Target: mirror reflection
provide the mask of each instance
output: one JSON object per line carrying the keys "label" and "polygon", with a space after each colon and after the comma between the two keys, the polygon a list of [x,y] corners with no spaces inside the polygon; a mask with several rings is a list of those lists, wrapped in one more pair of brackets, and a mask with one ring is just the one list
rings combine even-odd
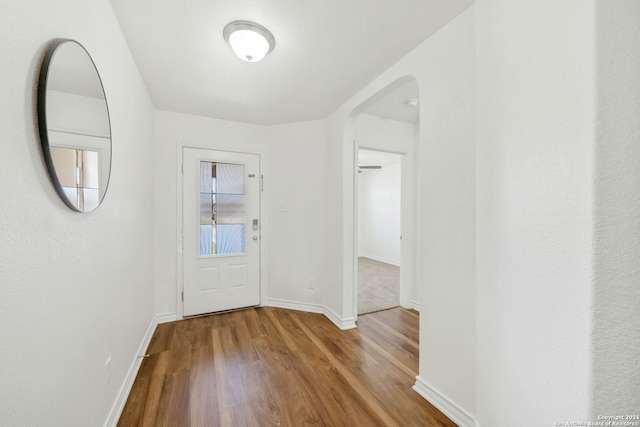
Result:
{"label": "mirror reflection", "polygon": [[74,40],[55,40],[46,55],[41,71],[38,95],[38,109],[40,133],[44,155],[51,179],[58,194],[69,207],[80,212],[88,212],[96,209],[104,198],[109,180],[111,161],[111,134],[107,102],[99,75],[91,58],[82,45]]}

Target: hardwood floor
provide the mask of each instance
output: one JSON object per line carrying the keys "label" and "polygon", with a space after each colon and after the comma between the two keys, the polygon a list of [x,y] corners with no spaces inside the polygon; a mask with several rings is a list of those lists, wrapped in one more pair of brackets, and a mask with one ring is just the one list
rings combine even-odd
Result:
{"label": "hardwood floor", "polygon": [[452,422],[411,389],[418,369],[418,313],[400,308],[359,316],[357,329],[341,331],[322,315],[264,307],[200,317],[159,325],[153,337],[119,422],[117,426],[165,426],[169,427],[242,426],[456,426]]}

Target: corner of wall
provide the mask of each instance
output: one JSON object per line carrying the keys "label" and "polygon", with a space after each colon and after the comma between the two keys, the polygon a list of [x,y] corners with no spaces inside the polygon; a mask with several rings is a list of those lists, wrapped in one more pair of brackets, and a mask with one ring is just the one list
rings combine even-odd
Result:
{"label": "corner of wall", "polygon": [[151,321],[144,336],[142,341],[139,345],[136,358],[132,361],[123,383],[120,388],[107,418],[104,424],[104,427],[116,427],[126,403],[141,365],[156,328],[159,322],[158,317],[154,317]]}
{"label": "corner of wall", "polygon": [[326,317],[340,329],[344,330],[356,328],[356,318],[348,318],[344,319],[337,315],[333,310],[326,306],[318,304],[312,304],[286,300],[273,298],[267,298],[266,306],[306,312],[322,314]]}
{"label": "corner of wall", "polygon": [[468,413],[463,409],[458,406],[450,399],[445,396],[427,383],[425,380],[418,376],[412,390],[415,391],[453,421],[460,427],[477,427],[476,420]]}
{"label": "corner of wall", "polygon": [[323,314],[339,328],[339,329],[344,330],[352,329],[356,328],[356,321],[355,317],[342,318],[329,308],[324,306]]}

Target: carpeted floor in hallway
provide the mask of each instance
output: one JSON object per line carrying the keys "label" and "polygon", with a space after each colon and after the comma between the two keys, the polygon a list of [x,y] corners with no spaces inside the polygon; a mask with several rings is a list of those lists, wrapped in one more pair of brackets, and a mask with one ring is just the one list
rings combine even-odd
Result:
{"label": "carpeted floor in hallway", "polygon": [[399,306],[399,286],[400,268],[396,266],[373,260],[369,258],[358,257],[358,314],[362,314],[391,308]]}

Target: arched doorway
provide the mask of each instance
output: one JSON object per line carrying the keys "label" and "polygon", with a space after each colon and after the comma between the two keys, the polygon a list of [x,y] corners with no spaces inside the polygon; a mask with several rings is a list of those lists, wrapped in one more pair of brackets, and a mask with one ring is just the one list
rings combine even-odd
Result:
{"label": "arched doorway", "polygon": [[[376,234],[370,227],[378,227],[382,235],[382,227],[389,226],[382,223],[376,224],[369,223],[363,224],[364,219],[359,216],[359,204],[361,196],[359,188],[360,177],[366,173],[360,166],[381,166],[359,164],[358,157],[360,150],[397,155],[400,160],[400,168],[399,184],[396,189],[400,194],[394,195],[398,201],[399,231],[396,235],[397,241],[377,242],[383,245],[398,245],[397,259],[385,259],[392,264],[397,263],[399,268],[398,281],[398,304],[405,308],[419,309],[416,284],[417,272],[415,261],[418,250],[418,242],[416,238],[415,222],[419,193],[416,164],[419,135],[419,94],[417,81],[412,76],[406,76],[396,80],[354,109],[351,115],[354,161],[353,167],[354,199],[352,206],[353,230],[352,250],[345,250],[345,257],[351,257],[353,268],[353,281],[344,281],[345,293],[353,295],[353,309],[354,317],[363,312],[359,307],[358,284],[359,277],[358,270],[359,259],[363,252],[362,242],[363,226],[368,227],[367,234]],[[385,217],[378,212],[379,219]],[[379,169],[367,169],[374,172]],[[386,261],[382,255],[380,261]]]}

